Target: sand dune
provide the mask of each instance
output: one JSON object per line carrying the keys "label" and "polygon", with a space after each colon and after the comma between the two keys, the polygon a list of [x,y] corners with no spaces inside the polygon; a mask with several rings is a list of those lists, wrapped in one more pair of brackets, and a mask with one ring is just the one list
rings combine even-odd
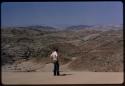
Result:
{"label": "sand dune", "polygon": [[53,76],[52,72],[2,72],[2,83],[5,84],[119,84],[123,82],[123,72],[61,72],[61,76]]}

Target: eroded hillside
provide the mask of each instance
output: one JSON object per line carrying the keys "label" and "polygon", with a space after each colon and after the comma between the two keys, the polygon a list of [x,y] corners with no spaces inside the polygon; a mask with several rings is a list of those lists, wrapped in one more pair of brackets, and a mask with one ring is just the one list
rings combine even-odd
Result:
{"label": "eroded hillside", "polygon": [[[44,27],[34,28],[36,29],[29,27],[25,28],[10,28],[2,29],[2,35],[1,33],[2,41],[1,39],[2,45],[2,49],[1,47],[2,53],[1,52],[2,60],[2,65],[4,66],[9,64],[10,65],[14,65],[16,64],[15,68],[21,63],[30,61],[31,62],[27,64],[35,64],[40,66],[32,67],[27,71],[33,70],[33,71],[37,70],[41,68],[50,62],[49,57],[50,54],[55,47],[59,49],[60,61],[62,65],[66,65],[66,68],[72,70],[85,71],[83,70],[92,71],[123,71],[123,33],[122,29],[112,30],[114,29],[105,30],[107,31],[92,29],[87,29],[63,30],[59,31],[54,28],[55,29],[52,28],[47,30],[47,28],[51,28],[50,27],[46,27],[46,29],[40,29]],[[27,69],[28,68],[30,67],[28,66],[22,65]]]}

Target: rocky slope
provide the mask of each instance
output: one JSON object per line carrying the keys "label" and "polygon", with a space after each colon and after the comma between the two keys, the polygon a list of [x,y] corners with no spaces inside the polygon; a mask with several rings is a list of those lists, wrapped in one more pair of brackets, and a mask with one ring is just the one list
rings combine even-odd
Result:
{"label": "rocky slope", "polygon": [[[15,71],[15,70],[20,71],[31,71],[44,70],[41,68],[46,68],[46,64],[50,64],[49,55],[55,47],[59,49],[59,51],[61,66],[65,65],[64,69],[67,69],[79,71],[107,71],[123,71],[123,32],[121,28],[117,27],[116,26],[114,30],[110,25],[111,28],[107,30],[103,30],[93,29],[82,29],[82,25],[77,29],[76,25],[75,27],[76,29],[67,30],[67,29],[61,31],[54,28],[46,27],[38,26],[40,27],[33,27],[7,28],[1,29],[2,34],[1,35],[2,39],[1,40],[2,46],[1,51],[2,49],[1,57],[2,55],[2,60],[3,70],[7,71],[9,69]],[[75,58],[75,60],[71,59]]]}

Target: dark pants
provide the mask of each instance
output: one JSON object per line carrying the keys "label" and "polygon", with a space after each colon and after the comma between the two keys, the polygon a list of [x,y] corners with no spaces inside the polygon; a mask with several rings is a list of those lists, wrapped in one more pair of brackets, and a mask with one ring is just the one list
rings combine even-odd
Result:
{"label": "dark pants", "polygon": [[60,62],[56,61],[54,63],[54,68],[53,73],[54,71],[54,76],[57,75],[59,75],[59,63]]}

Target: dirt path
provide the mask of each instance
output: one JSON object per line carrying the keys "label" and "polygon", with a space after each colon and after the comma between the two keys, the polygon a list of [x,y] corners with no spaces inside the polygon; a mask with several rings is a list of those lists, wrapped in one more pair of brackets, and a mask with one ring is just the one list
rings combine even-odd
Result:
{"label": "dirt path", "polygon": [[61,76],[53,76],[51,72],[2,72],[2,83],[5,84],[118,84],[123,82],[123,72],[61,72]]}

